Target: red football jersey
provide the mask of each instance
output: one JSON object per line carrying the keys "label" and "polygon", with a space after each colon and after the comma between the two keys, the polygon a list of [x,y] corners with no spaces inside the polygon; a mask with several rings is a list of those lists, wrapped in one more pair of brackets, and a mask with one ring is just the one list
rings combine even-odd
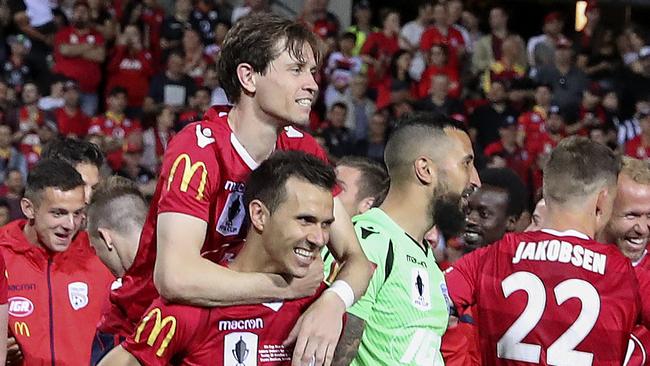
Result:
{"label": "red football jersey", "polygon": [[[633,331],[628,344],[627,355],[623,366],[641,366],[650,365],[650,357],[648,357],[650,352],[650,331],[645,326],[639,325]],[[641,259],[636,262],[632,263],[638,279],[641,281],[643,277],[650,276],[650,256],[648,256],[646,250]]]}
{"label": "red football jersey", "polygon": [[641,135],[634,138],[626,143],[625,148],[625,155],[630,156],[637,159],[646,160],[650,155],[650,146],[648,146],[644,143]]}
{"label": "red football jersey", "polygon": [[601,244],[576,231],[559,232],[551,230],[508,234],[494,244],[466,255],[447,271],[446,277],[450,295],[455,305],[461,310],[474,304],[478,306],[478,323],[480,344],[484,365],[527,365],[531,364],[550,365],[620,365],[624,358],[630,334],[641,312],[643,321],[650,319],[650,302],[641,300],[640,292],[646,294],[649,288],[646,280],[638,282],[629,260],[614,246]]}
{"label": "red football jersey", "polygon": [[96,93],[101,80],[101,62],[92,61],[79,56],[70,57],[62,55],[59,50],[61,45],[66,44],[76,45],[81,44],[86,44],[104,46],[105,41],[102,34],[92,29],[85,33],[81,33],[73,27],[69,26],[62,29],[56,33],[54,41],[54,72],[62,74],[77,81],[82,92],[87,93]]}
{"label": "red football jersey", "polygon": [[128,337],[121,345],[144,365],[156,365],[165,366],[172,362],[177,365],[250,365],[271,366],[290,365],[293,350],[282,345],[300,316],[320,295],[325,288],[324,283],[314,296],[291,301],[238,306],[205,308],[167,303],[161,298],[154,300],[139,324],[134,334]]}
{"label": "red football jersey", "polygon": [[521,115],[518,119],[518,126],[519,130],[525,132],[525,139],[524,143],[527,147],[531,142],[535,142],[545,131],[545,127],[546,113],[540,108],[536,107],[531,111],[526,112]]}
{"label": "red football jersey", "polygon": [[[208,222],[208,230],[202,253],[218,251],[224,243],[237,242],[244,238],[246,233],[243,229],[245,214],[243,195],[245,182],[249,175],[258,165],[237,139],[227,123],[227,112],[210,109],[205,120],[188,125],[173,138],[165,152],[158,183],[141,236],[138,252],[132,266],[123,278],[123,286],[111,294],[113,311],[100,323],[100,331],[112,332],[110,323],[121,323],[123,329],[129,322],[132,326],[124,336],[130,334],[134,325],[139,321],[144,311],[158,295],[152,280],[156,251],[156,226],[158,214],[166,212],[183,213]],[[276,150],[301,150],[327,161],[326,154],[313,137],[293,127],[285,127],[278,136]]]}

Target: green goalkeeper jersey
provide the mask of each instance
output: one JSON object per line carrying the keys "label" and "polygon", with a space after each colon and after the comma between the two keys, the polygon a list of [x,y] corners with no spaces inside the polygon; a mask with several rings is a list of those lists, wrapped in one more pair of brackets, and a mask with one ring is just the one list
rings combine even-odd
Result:
{"label": "green goalkeeper jersey", "polygon": [[365,321],[365,328],[357,356],[350,365],[356,366],[395,365],[414,365],[419,366],[444,365],[440,350],[441,338],[447,328],[450,302],[443,274],[438,267],[434,258],[432,249],[427,245],[420,245],[379,208],[375,208],[353,218],[355,230],[365,254],[377,266],[366,293],[348,312]]}

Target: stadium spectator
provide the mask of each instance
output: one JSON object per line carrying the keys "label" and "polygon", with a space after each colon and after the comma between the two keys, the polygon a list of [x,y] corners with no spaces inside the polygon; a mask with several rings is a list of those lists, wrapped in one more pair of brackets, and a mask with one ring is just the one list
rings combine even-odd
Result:
{"label": "stadium spectator", "polygon": [[[552,153],[544,173],[544,194],[548,210],[542,231],[506,235],[495,243],[464,256],[445,274],[452,301],[461,313],[469,306],[476,305],[481,318],[479,324],[480,350],[484,364],[512,365],[518,362],[549,364],[564,362],[566,356],[555,351],[559,328],[564,332],[585,309],[599,308],[598,316],[592,316],[594,325],[571,340],[580,340],[580,351],[575,353],[576,359],[599,363],[620,362],[624,356],[630,333],[640,314],[644,324],[648,324],[648,304],[638,291],[647,288],[647,283],[638,284],[628,260],[614,246],[601,244],[592,239],[607,223],[611,215],[620,163],[620,159],[608,148],[581,137],[565,139]],[[512,338],[507,330],[517,328],[516,320],[520,318],[522,308],[540,304],[538,317],[528,325],[526,339],[534,351],[526,353],[518,352],[519,339]],[[576,297],[582,306],[570,306],[566,301]],[[528,296],[514,295],[524,288]],[[554,319],[551,324],[538,319]],[[585,166],[590,168],[586,175]]]}
{"label": "stadium spectator", "polygon": [[10,221],[10,208],[9,204],[5,198],[0,198],[0,227],[5,225],[9,223]]}
{"label": "stadium spectator", "polygon": [[321,38],[324,39],[331,35],[336,35],[339,33],[340,25],[340,21],[336,15],[328,11],[329,0],[307,0],[303,3],[303,7],[301,13],[298,17],[298,20],[304,22],[311,30],[313,32]]}
{"label": "stadium spectator", "polygon": [[270,12],[269,1],[267,0],[245,0],[243,4],[234,8],[232,12],[232,15],[230,20],[231,24],[235,24],[239,19],[249,14],[254,13]]}
{"label": "stadium spectator", "polygon": [[28,168],[26,157],[12,145],[12,135],[10,127],[6,125],[0,125],[0,183],[4,183],[7,177],[8,172],[12,170],[16,170],[20,172],[23,177],[27,178]]}
{"label": "stadium spectator", "polygon": [[557,42],[551,63],[539,67],[538,72],[534,78],[540,83],[551,85],[553,96],[553,102],[562,108],[573,109],[577,108],[581,100],[583,91],[589,86],[587,77],[580,69],[576,67],[573,57],[573,53],[570,41],[563,38]]}
{"label": "stadium spectator", "polygon": [[367,96],[367,78],[363,75],[356,75],[351,81],[349,92],[343,100],[348,107],[347,119],[345,125],[353,131],[355,142],[367,139],[368,135],[369,122],[376,109],[376,105]]}
{"label": "stadium spectator", "polygon": [[[89,14],[89,21],[94,29],[101,33],[104,38],[108,43],[115,39],[117,27],[115,14],[112,14],[109,10],[105,1],[99,0],[88,0]],[[132,3],[132,1],[128,1],[127,4]]]}
{"label": "stadium spectator", "polygon": [[570,41],[562,34],[564,23],[563,15],[557,11],[549,12],[544,18],[543,31],[541,35],[535,36],[530,38],[527,45],[528,63],[533,69],[531,72],[534,76],[537,69],[553,64],[554,54],[556,47],[561,43],[570,45]]}
{"label": "stadium spectator", "polygon": [[[167,365],[170,360],[181,358],[188,363],[204,364],[214,361],[220,364],[241,363],[245,360],[262,363],[270,358],[268,350],[273,349],[273,363],[290,364],[292,350],[290,346],[283,345],[283,341],[304,310],[319,297],[336,296],[336,281],[328,290],[322,283],[316,293],[301,299],[277,302],[272,305],[261,304],[208,308],[174,304],[159,298],[154,301],[140,323],[139,330],[106,357],[105,364],[138,365]],[[333,220],[333,204],[330,189],[335,185],[335,175],[333,169],[314,157],[301,152],[275,153],[252,172],[245,191],[247,214],[251,221],[251,226],[247,233],[245,242],[234,259],[220,259],[219,263],[237,272],[247,272],[254,271],[281,274],[295,280],[308,276],[313,269],[309,265],[317,259],[318,255],[329,239],[330,225]],[[159,330],[149,322],[150,315],[159,313],[162,318],[172,315],[176,320],[175,335],[161,351],[150,346],[142,334],[157,337]],[[255,327],[245,334],[233,329],[224,329],[218,325],[233,317],[255,317],[263,322],[264,326]],[[310,221],[306,224],[303,217],[294,215],[304,210]],[[296,261],[296,250],[305,255]],[[304,243],[298,249],[294,248],[296,242]],[[305,194],[289,194],[288,192],[304,192]],[[323,363],[312,359],[312,364]]]}
{"label": "stadium spectator", "polygon": [[14,131],[13,140],[17,145],[21,153],[26,157],[29,169],[39,160],[40,154],[40,141],[38,135],[38,131],[46,120],[46,114],[38,108],[38,102],[40,95],[36,84],[29,82],[24,85],[21,95],[22,106],[14,111],[8,118],[8,122]]}
{"label": "stadium spectator", "polygon": [[[11,334],[19,344],[25,364],[54,363],[66,364],[89,363],[92,339],[101,310],[108,298],[108,290],[113,277],[101,263],[89,246],[87,235],[79,230],[83,220],[84,200],[84,183],[80,175],[65,161],[48,159],[40,162],[29,174],[25,195],[21,202],[21,207],[28,220],[17,220],[0,229],[0,251],[6,259],[10,289],[9,293],[12,311],[9,318],[9,327]],[[48,288],[50,291],[36,291],[37,288]],[[24,283],[34,283],[25,287]]]}
{"label": "stadium spectator", "polygon": [[90,26],[89,9],[88,3],[84,0],[79,0],[74,3],[71,25],[62,29],[57,32],[54,43],[54,58],[55,62],[53,71],[71,78],[79,83],[81,92],[81,107],[86,115],[93,116],[97,110],[99,101],[97,91],[101,78],[101,63],[105,61],[106,53],[104,37]]}
{"label": "stadium spectator", "polygon": [[190,21],[192,28],[198,31],[200,35],[201,41],[204,45],[210,44],[214,38],[214,32],[219,16],[215,2],[210,0],[199,0],[193,3],[193,10],[190,16]]}
{"label": "stadium spectator", "polygon": [[168,52],[181,46],[181,42],[184,30],[191,26],[190,23],[190,16],[192,12],[192,0],[178,0],[174,2],[174,11],[171,15],[166,16],[162,23],[160,44],[163,54],[162,53],[163,59],[168,58]]}
{"label": "stadium spectator", "polygon": [[384,111],[375,111],[370,117],[367,136],[363,140],[357,141],[357,146],[359,155],[367,157],[377,162],[382,163],[384,162],[384,151],[388,136],[388,117]]}
{"label": "stadium spectator", "polygon": [[448,22],[450,26],[458,31],[462,35],[465,47],[465,51],[469,54],[471,54],[471,47],[469,34],[466,28],[461,24],[461,20],[464,8],[463,1],[459,0],[451,0],[446,2],[447,9],[448,15]]}
{"label": "stadium spectator", "polygon": [[[520,37],[511,33],[508,28],[508,15],[504,8],[499,6],[490,8],[489,17],[490,34],[482,37],[474,46],[471,61],[471,70],[476,75],[482,74],[492,63],[501,58],[502,48],[503,41],[509,36],[518,37],[520,42],[524,42]],[[516,60],[515,64],[528,65],[525,56],[520,59]]]}
{"label": "stadium spectator", "polygon": [[[355,229],[366,254],[377,266],[366,294],[349,311],[345,329],[334,356],[334,365],[417,363],[422,355],[410,349],[423,349],[431,363],[442,363],[440,340],[447,327],[449,314],[446,287],[432,251],[424,240],[425,233],[445,215],[461,218],[461,194],[471,185],[481,186],[473,162],[473,153],[469,137],[454,120],[443,116],[432,117],[428,114],[419,114],[403,120],[389,138],[385,156],[391,186],[382,205],[354,218]],[[404,324],[413,325],[405,329]]]}
{"label": "stadium spectator", "polygon": [[[638,53],[638,59],[635,64],[625,68],[624,69],[620,77],[623,90],[623,100],[629,102],[626,104],[631,104],[631,101],[635,101],[647,96],[650,85],[650,46],[644,46]],[[623,110],[627,111],[632,108],[628,105],[623,105]]]}
{"label": "stadium spectator", "polygon": [[33,74],[31,64],[25,59],[31,47],[31,43],[25,35],[19,34],[20,35],[11,36],[6,40],[10,47],[10,55],[4,63],[1,76],[16,92],[20,92],[25,82],[32,81],[35,75]]}
{"label": "stadium spectator", "polygon": [[455,114],[464,114],[463,106],[458,99],[454,98],[449,95],[450,85],[450,81],[448,76],[444,74],[433,75],[432,78],[430,93],[427,97],[420,100],[413,105],[416,110],[431,112],[435,114],[442,114],[447,116],[451,116]]}
{"label": "stadium spectator", "polygon": [[500,80],[493,81],[488,93],[486,94],[488,103],[475,108],[469,117],[469,129],[473,142],[475,142],[479,151],[486,149],[490,144],[498,141],[501,134],[499,128],[505,124],[510,125],[514,124],[516,125],[518,114],[510,105],[507,98],[508,89],[505,83]]}
{"label": "stadium spectator", "polygon": [[151,112],[165,105],[171,106],[178,110],[188,103],[190,96],[194,94],[196,86],[192,78],[185,74],[183,69],[184,67],[183,63],[184,57],[182,52],[176,50],[168,53],[166,64],[166,69],[152,78],[149,85],[149,92],[143,103],[143,112]]}
{"label": "stadium spectator", "polygon": [[529,185],[530,176],[530,157],[528,152],[516,143],[517,126],[514,118],[507,118],[501,121],[498,128],[499,140],[488,145],[483,152],[487,160],[487,165],[489,166],[505,168],[506,167],[515,171],[519,178],[524,184]]}
{"label": "stadium spectator", "polygon": [[53,112],[56,119],[59,133],[64,136],[83,138],[87,134],[90,123],[90,118],[84,114],[79,105],[79,101],[80,95],[77,83],[71,80],[67,80],[63,86],[63,93],[64,105]]}
{"label": "stadium spectator", "polygon": [[154,68],[152,56],[150,52],[144,48],[140,31],[135,25],[128,25],[122,32],[118,32],[116,43],[108,62],[106,80],[106,91],[108,92],[117,86],[126,89],[128,97],[127,104],[127,114],[131,117],[139,117],[141,112],[143,102],[149,91],[149,82],[154,72]]}
{"label": "stadium spectator", "polygon": [[517,142],[520,146],[525,147],[538,140],[540,135],[544,130],[543,126],[547,117],[548,112],[551,106],[552,94],[550,85],[540,84],[535,87],[534,97],[535,103],[533,107],[530,110],[523,113],[518,117],[518,131]]}
{"label": "stadium spectator", "polygon": [[400,32],[400,36],[405,41],[406,49],[411,52],[416,52],[419,48],[421,37],[425,30],[426,30],[433,20],[433,3],[430,1],[418,1],[417,15],[416,19],[408,22],[403,25]]}
{"label": "stadium spectator", "polygon": [[448,48],[442,44],[435,44],[431,46],[429,54],[429,62],[426,68],[422,74],[418,86],[418,97],[423,98],[427,96],[431,93],[431,87],[432,79],[434,76],[442,74],[447,76],[450,82],[448,95],[453,98],[459,98],[462,91],[462,87],[458,70],[450,66],[448,62]]}
{"label": "stadium spectator", "polygon": [[[480,19],[477,12],[474,10],[467,9],[462,12],[460,24],[467,30],[469,39],[469,43],[467,43],[467,47],[468,53],[473,55],[474,50],[474,46],[484,35],[481,26]],[[467,61],[471,61],[471,58],[467,60]]]}
{"label": "stadium spectator", "polygon": [[399,42],[400,20],[400,13],[393,9],[383,9],[381,14],[382,26],[382,30],[369,34],[360,52],[361,57],[367,65],[368,84],[370,89],[376,90],[382,81],[388,76],[390,64],[393,55],[399,51],[400,47]]}
{"label": "stadium spectator", "polygon": [[164,107],[156,114],[155,125],[147,129],[143,133],[143,152],[142,163],[146,168],[152,172],[159,172],[164,153],[171,139],[174,135],[175,115],[171,107]]}
{"label": "stadium spectator", "polygon": [[22,174],[20,170],[7,170],[3,188],[4,192],[3,196],[4,196],[10,208],[9,216],[11,221],[24,218],[20,203],[23,196],[25,185],[26,176]]}
{"label": "stadium spectator", "polygon": [[178,118],[178,124],[175,126],[177,131],[190,123],[202,120],[211,106],[211,92],[209,88],[205,87],[198,87],[190,98],[188,108],[181,112]]}
{"label": "stadium spectator", "polygon": [[151,171],[141,163],[143,154],[141,146],[131,145],[124,151],[123,158],[123,163],[121,168],[117,172],[118,175],[129,179],[135,182],[145,197],[152,197],[154,193],[157,181],[155,172]]}
{"label": "stadium spectator", "polygon": [[344,33],[338,40],[338,51],[331,53],[327,61],[327,65],[325,69],[325,74],[327,77],[328,85],[325,91],[325,105],[329,110],[333,103],[343,98],[353,78],[362,71],[363,63],[360,57],[353,55],[353,51],[356,39],[354,34],[350,33]]}
{"label": "stadium spectator", "polygon": [[324,139],[326,148],[330,155],[335,159],[351,154],[354,147],[354,136],[352,131],[345,126],[345,122],[347,118],[348,109],[346,104],[342,102],[335,102],[328,111],[328,117],[325,123],[326,127],[322,130],[321,135]]}
{"label": "stadium spectator", "polygon": [[42,154],[44,159],[59,159],[68,163],[76,169],[83,179],[85,186],[85,195],[86,203],[90,202],[92,194],[100,180],[100,170],[103,166],[105,157],[99,148],[99,146],[87,141],[71,138],[61,138],[51,142],[44,147]]}
{"label": "stadium spectator", "polygon": [[378,86],[376,105],[377,109],[382,109],[391,105],[405,101],[413,101],[417,98],[418,88],[416,81],[411,78],[409,71],[412,59],[412,55],[409,51],[403,50],[398,50],[391,58],[388,74],[383,79]]}
{"label": "stadium spectator", "polygon": [[58,75],[54,75],[49,89],[50,91],[49,95],[40,98],[38,104],[39,109],[48,112],[55,110],[64,106],[65,102],[64,97],[64,85],[68,78]]}
{"label": "stadium spectator", "polygon": [[[129,278],[111,299],[120,311],[110,313],[110,319],[121,318],[131,324],[125,335],[129,335],[150,303],[159,294],[173,301],[209,306],[272,301],[282,298],[302,297],[313,293],[314,282],[293,281],[290,286],[281,277],[257,273],[236,273],[200,257],[202,252],[213,251],[218,254],[224,243],[242,238],[240,231],[245,217],[241,194],[245,177],[275,149],[285,150],[296,149],[309,152],[324,160],[325,155],[310,136],[294,127],[278,128],[291,121],[303,124],[307,121],[317,87],[312,75],[317,66],[317,39],[302,24],[265,14],[245,17],[235,25],[224,43],[219,64],[220,82],[234,106],[230,110],[219,107],[211,109],[204,120],[189,125],[174,137],[166,150],[156,192],[153,199],[140,243],[140,254],[125,277]],[[339,276],[350,285],[342,299],[321,296],[303,315],[287,344],[295,342],[295,336],[300,335],[298,344],[308,344],[307,352],[297,347],[293,358],[304,363],[315,356],[316,363],[322,363],[328,348],[332,352],[342,326],[340,318],[345,310],[362,292],[370,275],[370,265],[358,246],[347,214],[335,199],[337,207],[330,245],[345,263]],[[288,69],[276,65],[294,65]]]}
{"label": "stadium spectator", "polygon": [[650,156],[650,109],[646,110],[643,110],[636,114],[636,118],[638,121],[641,133],[625,144],[625,155],[633,157],[638,159],[645,160]]}
{"label": "stadium spectator", "polygon": [[100,135],[102,138],[102,147],[107,156],[107,160],[109,165],[114,171],[118,171],[122,166],[123,152],[129,146],[135,146],[141,149],[142,143],[142,129],[139,120],[130,118],[125,115],[127,103],[127,94],[126,89],[119,87],[115,87],[109,93],[107,97],[107,109],[106,114],[92,118],[88,132],[89,135]]}
{"label": "stadium spectator", "polygon": [[182,48],[184,56],[183,69],[184,74],[191,77],[194,81],[196,85],[202,85],[203,80],[203,76],[208,65],[213,60],[204,53],[204,46],[201,42],[200,33],[191,28],[183,30]]}
{"label": "stadium spectator", "polygon": [[355,34],[356,38],[356,45],[354,51],[354,55],[359,55],[364,44],[369,34],[380,31],[371,24],[373,13],[368,0],[360,0],[353,6],[353,24],[345,31]]}
{"label": "stadium spectator", "polygon": [[508,36],[501,42],[501,57],[490,65],[488,69],[484,73],[482,79],[482,87],[484,92],[488,94],[493,80],[501,80],[507,85],[511,85],[512,83],[522,79],[526,76],[526,65],[516,63],[521,59],[524,54],[524,45],[520,38],[516,36]]}
{"label": "stadium spectator", "polygon": [[569,134],[587,135],[588,130],[594,127],[600,127],[604,128],[607,117],[604,109],[601,104],[601,101],[604,95],[604,91],[600,85],[600,84],[594,82],[587,88],[583,91],[581,101],[578,109],[575,123],[571,120],[568,121],[566,132]]}
{"label": "stadium spectator", "polygon": [[448,62],[451,67],[460,71],[461,63],[460,59],[465,55],[465,42],[461,33],[454,27],[450,25],[450,20],[448,10],[444,2],[438,2],[434,5],[433,16],[433,24],[429,26],[422,35],[420,45],[420,49],[423,53],[427,54],[434,44],[442,44],[446,46],[448,51]]}
{"label": "stadium spectator", "polygon": [[578,55],[576,63],[586,74],[592,80],[600,83],[610,88],[617,87],[617,76],[621,71],[622,62],[616,50],[615,35],[614,31],[610,28],[606,28],[594,34],[594,38],[589,41],[591,44],[588,49],[583,50]]}

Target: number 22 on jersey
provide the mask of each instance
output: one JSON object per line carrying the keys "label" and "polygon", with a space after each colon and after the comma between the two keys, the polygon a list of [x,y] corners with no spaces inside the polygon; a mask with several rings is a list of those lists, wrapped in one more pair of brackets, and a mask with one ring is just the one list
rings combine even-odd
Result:
{"label": "number 22 on jersey", "polygon": [[[502,281],[502,290],[506,298],[518,291],[525,291],[528,297],[526,307],[516,320],[497,342],[497,357],[504,359],[534,363],[539,363],[541,355],[541,345],[525,343],[521,341],[537,326],[544,313],[547,301],[546,290],[544,284],[540,278],[531,272],[521,271],[511,274]],[[568,279],[558,284],[553,290],[556,303],[560,306],[569,299],[576,298],[581,301],[581,311],[574,323],[558,338],[549,346],[546,353],[548,365],[570,365],[575,366],[592,365],[593,359],[593,353],[574,350],[578,345],[586,338],[593,328],[598,318],[600,311],[600,298],[597,291],[589,282],[579,279]]]}

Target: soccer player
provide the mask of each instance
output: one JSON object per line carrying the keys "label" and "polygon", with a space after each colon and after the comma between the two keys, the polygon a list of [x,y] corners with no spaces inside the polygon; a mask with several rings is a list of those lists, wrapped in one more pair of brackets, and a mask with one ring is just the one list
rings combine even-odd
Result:
{"label": "soccer player", "polygon": [[[118,176],[111,176],[97,185],[87,210],[87,223],[88,237],[98,256],[118,280],[114,288],[120,285],[126,271],[131,267],[137,252],[139,239],[148,212],[148,205],[136,183],[126,178]],[[91,365],[96,365],[104,355],[123,340],[119,335],[115,336],[124,325],[124,321],[112,322],[103,319],[99,321],[112,332],[97,331],[91,353]]]}
{"label": "soccer player", "polygon": [[[446,262],[440,263],[440,268],[446,268],[450,266],[467,253],[490,244],[502,238],[505,233],[515,231],[516,224],[522,214],[527,195],[525,185],[513,170],[506,168],[487,168],[480,172],[481,187],[472,193],[469,197],[465,212],[466,227],[462,236],[464,245],[459,248],[454,248],[449,245],[446,249]],[[463,366],[480,365],[480,352],[478,346],[478,331],[476,327],[477,313],[471,308],[459,320],[458,325],[447,330],[443,337],[441,349],[446,366]]]}
{"label": "soccer player", "polygon": [[[220,250],[222,244],[242,239],[246,210],[242,200],[246,177],[274,150],[301,150],[326,160],[326,154],[312,137],[289,124],[307,122],[318,87],[314,80],[319,55],[317,38],[301,24],[268,14],[246,16],[230,30],[224,42],[219,63],[220,82],[233,106],[231,110],[215,108],[208,111],[204,120],[188,125],[172,139],[165,153],[159,180],[141,238],[139,250],[133,265],[123,278],[123,285],[112,299],[114,311],[106,319],[124,319],[131,324],[129,334],[158,293],[168,300],[202,306],[223,306],[239,304],[251,304],[312,295],[323,278],[305,279],[288,282],[281,276],[269,273],[239,272],[217,265],[202,257],[201,252]],[[326,292],[305,312],[286,342],[296,341],[294,365],[307,363],[315,357],[315,365],[328,364],[340,334],[344,312],[365,290],[373,269],[358,244],[349,217],[335,198],[331,246],[339,261],[343,262],[336,293]]]}
{"label": "soccer player", "polygon": [[99,260],[88,244],[88,239],[85,232],[79,231],[83,217],[85,185],[80,174],[67,162],[57,159],[46,159],[39,162],[29,174],[24,197],[21,201],[21,208],[27,219],[13,221],[0,229],[0,252],[6,260],[8,281],[9,325],[10,332],[19,345],[25,361],[17,364],[30,365],[58,364],[63,365],[89,364],[91,345],[102,309],[108,300],[110,284],[115,279]]}
{"label": "soccer player", "polygon": [[[183,365],[290,365],[292,352],[290,348],[283,346],[283,342],[304,310],[322,294],[334,291],[322,285],[315,295],[295,300],[281,301],[260,304],[205,308],[169,303],[160,298],[152,303],[133,334],[119,347],[110,352],[100,365],[167,365],[171,361]],[[249,175],[245,192],[246,211],[251,223],[244,243],[233,260],[220,262],[235,272],[277,273],[290,281],[307,275],[310,265],[316,260],[329,238],[330,227],[333,221],[333,202],[331,190],[337,181],[333,168],[312,155],[297,151],[274,153]]]}
{"label": "soccer player", "polygon": [[[638,277],[650,276],[650,258],[647,254],[647,246],[650,235],[650,169],[645,161],[628,157],[623,157],[623,166],[618,178],[617,193],[611,218],[600,236],[601,241],[607,243],[615,243],[623,255],[630,260]],[[628,346],[629,359],[626,365],[630,366],[645,365],[646,354],[650,349],[650,337],[648,330],[642,326],[636,326]]]}
{"label": "soccer player", "polygon": [[424,240],[425,233],[444,216],[452,215],[463,221],[461,208],[462,194],[472,185],[479,186],[480,182],[473,163],[474,155],[469,137],[456,121],[440,115],[416,114],[402,121],[389,138],[385,151],[385,160],[390,180],[389,192],[382,205],[354,218],[355,229],[366,254],[377,266],[366,293],[348,312],[348,320],[335,354],[334,365],[432,365],[442,363],[440,348],[441,338],[448,325],[450,304],[443,276],[435,261],[432,248]]}
{"label": "soccer player", "polygon": [[545,168],[543,190],[548,212],[542,231],[507,234],[496,243],[467,254],[445,273],[452,301],[460,311],[477,304],[479,317],[479,335],[483,363],[493,365],[522,365],[526,363],[545,365],[612,365],[622,363],[631,331],[639,316],[646,324],[650,317],[650,307],[640,294],[648,291],[649,281],[637,281],[630,263],[614,246],[600,244],[592,239],[607,223],[611,215],[621,160],[607,147],[582,137],[572,137],[564,140],[553,150]]}

